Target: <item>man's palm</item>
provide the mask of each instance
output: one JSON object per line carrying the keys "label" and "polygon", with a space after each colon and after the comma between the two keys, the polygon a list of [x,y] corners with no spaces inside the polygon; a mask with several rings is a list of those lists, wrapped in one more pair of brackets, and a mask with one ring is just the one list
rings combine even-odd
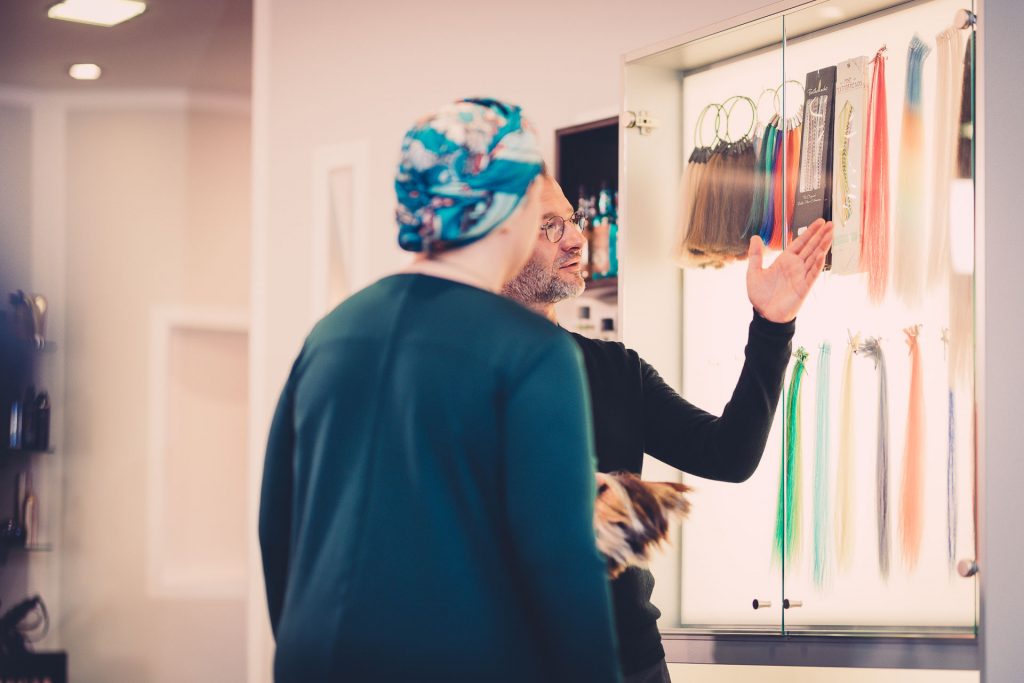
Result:
{"label": "man's palm", "polygon": [[832,241],[833,223],[818,219],[782,252],[768,268],[763,268],[764,245],[760,237],[752,237],[748,255],[747,292],[754,309],[766,319],[776,322],[787,322],[794,319],[821,271]]}

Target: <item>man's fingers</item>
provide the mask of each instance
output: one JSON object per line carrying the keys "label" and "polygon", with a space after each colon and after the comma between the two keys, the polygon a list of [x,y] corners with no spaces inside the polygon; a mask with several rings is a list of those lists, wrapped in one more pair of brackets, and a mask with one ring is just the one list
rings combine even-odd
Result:
{"label": "man's fingers", "polygon": [[807,237],[807,241],[802,244],[795,252],[798,256],[804,259],[813,258],[813,253],[818,246],[826,237],[831,235],[831,231],[830,224],[824,222],[820,219],[804,232],[800,237]]}
{"label": "man's fingers", "polygon": [[764,245],[760,237],[755,235],[751,238],[748,250],[748,270],[756,272],[762,269]]}
{"label": "man's fingers", "polygon": [[790,244],[788,248],[798,255],[802,255],[809,241],[818,233],[825,222],[824,219],[818,218],[808,227]]}
{"label": "man's fingers", "polygon": [[811,261],[807,272],[805,276],[805,281],[809,288],[815,281],[821,273],[823,268],[827,253],[827,250],[820,253]]}
{"label": "man's fingers", "polygon": [[816,246],[813,251],[809,251],[804,257],[804,263],[806,270],[805,275],[813,270],[817,267],[820,271],[820,267],[816,265],[820,259],[823,264],[831,245],[831,236],[830,231],[826,231],[826,233],[821,241]]}

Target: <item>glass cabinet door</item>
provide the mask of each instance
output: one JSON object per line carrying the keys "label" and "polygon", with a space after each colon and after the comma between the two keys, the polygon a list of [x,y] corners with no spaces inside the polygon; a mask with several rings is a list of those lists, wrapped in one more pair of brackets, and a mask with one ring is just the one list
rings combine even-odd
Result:
{"label": "glass cabinet door", "polygon": [[[657,581],[653,601],[663,612],[662,627],[735,632],[973,635],[976,622],[976,578],[965,577],[975,556],[973,59],[973,5],[955,1],[827,0],[625,59],[625,126],[621,132],[621,312],[623,339],[691,403],[719,415],[739,379],[752,312],[747,293],[745,256],[751,234],[764,238],[767,267],[813,218],[824,214],[837,226],[830,259],[798,317],[793,352],[767,445],[755,474],[740,484],[682,476],[693,487],[691,512],[668,553],[652,565]],[[670,480],[677,472],[648,456],[644,478]]]}
{"label": "glass cabinet door", "polygon": [[793,348],[806,350],[797,414],[787,413],[784,451],[796,464],[796,495],[790,537],[797,542],[784,571],[785,631],[972,632],[975,624],[975,582],[956,573],[958,560],[974,558],[973,193],[971,155],[973,79],[964,59],[971,45],[970,4],[959,0],[935,0],[878,8],[876,3],[829,0],[784,16],[786,80],[801,86],[792,102],[804,128],[792,224],[799,231],[811,213],[800,203],[823,197],[837,230],[830,268],[822,274],[799,317]]}

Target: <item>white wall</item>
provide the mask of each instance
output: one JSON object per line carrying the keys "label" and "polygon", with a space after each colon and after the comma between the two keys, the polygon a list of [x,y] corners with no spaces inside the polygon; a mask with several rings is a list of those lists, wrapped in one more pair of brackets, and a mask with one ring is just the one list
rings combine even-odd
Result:
{"label": "white wall", "polygon": [[7,310],[6,294],[9,290],[27,287],[31,263],[31,233],[30,195],[31,153],[30,139],[31,123],[31,111],[26,105],[0,104],[0,292],[3,296],[2,307]]}

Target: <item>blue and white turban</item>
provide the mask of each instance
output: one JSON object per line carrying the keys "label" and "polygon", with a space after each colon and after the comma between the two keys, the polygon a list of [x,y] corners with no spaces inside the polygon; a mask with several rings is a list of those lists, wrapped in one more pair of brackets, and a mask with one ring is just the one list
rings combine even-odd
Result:
{"label": "blue and white turban", "polygon": [[542,156],[535,136],[519,107],[488,99],[466,99],[447,106],[413,126],[404,137],[395,183],[398,204],[396,212],[400,247],[409,251],[430,253],[463,246],[484,237],[513,213],[532,181],[543,170]]}

